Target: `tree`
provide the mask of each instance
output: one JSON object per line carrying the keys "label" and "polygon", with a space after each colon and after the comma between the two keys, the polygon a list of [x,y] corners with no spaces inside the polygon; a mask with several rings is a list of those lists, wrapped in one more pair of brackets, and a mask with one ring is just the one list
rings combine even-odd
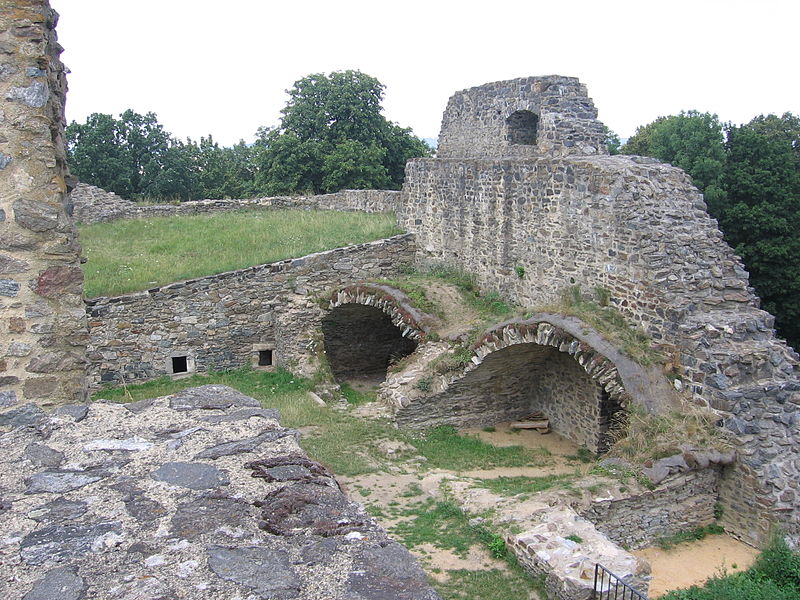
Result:
{"label": "tree", "polygon": [[603,128],[605,135],[605,143],[607,148],[610,155],[616,155],[620,153],[621,143],[620,136],[603,124]]}
{"label": "tree", "polygon": [[71,123],[66,129],[68,157],[71,171],[82,181],[114,192],[125,198],[131,198],[142,195],[147,188],[159,188],[163,185],[153,182],[159,176],[158,169],[166,162],[174,164],[176,156],[166,156],[174,141],[158,122],[156,115],[152,112],[142,115],[127,109],[117,120],[111,115],[96,113],[89,116],[84,124]]}
{"label": "tree", "polygon": [[410,131],[391,123],[381,114],[384,86],[376,79],[359,71],[348,70],[326,74],[313,74],[298,80],[288,92],[290,99],[284,109],[280,127],[276,129],[259,129],[257,146],[257,184],[260,190],[269,194],[300,192],[331,192],[348,187],[367,188],[399,188],[403,181],[405,164],[408,159],[432,154],[427,145]]}
{"label": "tree", "polygon": [[800,224],[800,119],[786,112],[781,118],[774,115],[757,117],[747,124],[729,129],[725,170],[725,184],[728,200],[717,216],[726,239],[742,258],[750,273],[750,280],[762,300],[764,308],[776,316],[776,325],[780,333],[796,348],[800,342]]}
{"label": "tree", "polygon": [[637,128],[635,133],[622,148],[623,154],[635,154],[653,157],[680,167],[692,177],[694,183],[703,193],[712,213],[724,203],[725,197],[723,182],[723,172],[725,161],[725,151],[723,127],[715,114],[692,111],[666,117],[660,117],[648,125]]}

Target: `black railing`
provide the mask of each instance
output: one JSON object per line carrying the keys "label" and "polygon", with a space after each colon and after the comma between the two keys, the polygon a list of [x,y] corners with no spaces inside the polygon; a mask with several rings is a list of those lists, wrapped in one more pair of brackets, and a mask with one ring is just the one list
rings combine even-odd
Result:
{"label": "black railing", "polygon": [[594,587],[594,600],[648,600],[647,596],[639,592],[629,585],[616,575],[598,563],[595,568]]}

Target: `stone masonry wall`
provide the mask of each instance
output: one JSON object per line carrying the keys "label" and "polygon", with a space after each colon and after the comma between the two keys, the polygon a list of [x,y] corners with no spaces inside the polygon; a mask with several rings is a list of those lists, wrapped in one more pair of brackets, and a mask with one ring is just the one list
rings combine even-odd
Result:
{"label": "stone masonry wall", "polygon": [[531,382],[530,398],[532,411],[540,411],[548,418],[552,429],[581,446],[595,453],[600,450],[601,433],[600,426],[600,408],[603,396],[601,387],[589,377],[579,364],[569,355],[552,348],[547,351],[544,365],[537,370]]}
{"label": "stone masonry wall", "polygon": [[[797,354],[774,335],[774,317],[761,310],[740,259],[724,241],[715,221],[708,214],[702,197],[683,171],[652,159],[623,156],[550,156],[534,147],[529,158],[457,158],[415,159],[407,164],[402,210],[398,214],[401,227],[417,235],[417,263],[447,262],[475,274],[483,290],[494,290],[528,308],[553,302],[570,286],[579,286],[585,295],[604,287],[613,305],[661,346],[681,375],[675,387],[690,390],[694,401],[718,410],[737,447],[738,461],[729,473],[733,485],[721,487],[725,527],[757,545],[767,540],[774,522],[780,524],[791,543],[800,544],[800,430],[800,372]],[[480,123],[474,131],[476,152],[491,156],[508,156],[485,147]],[[489,130],[489,147],[499,138]],[[494,108],[484,103],[487,114]]]}
{"label": "stone masonry wall", "polygon": [[57,16],[45,0],[0,0],[0,91],[3,101],[0,112],[0,294],[2,343],[0,347],[0,410],[30,401],[48,406],[79,400],[84,396],[85,347],[87,340],[85,314],[81,298],[83,278],[79,265],[79,248],[65,202],[67,194],[63,112],[66,90],[65,69],[59,58],[61,49],[56,40],[55,28]]}
{"label": "stone masonry wall", "polygon": [[316,353],[322,352],[321,323],[324,311],[314,299],[332,288],[362,280],[390,277],[413,260],[413,236],[401,235],[389,239],[322,252],[303,257],[168,285],[143,292],[112,298],[98,298],[87,302],[90,336],[88,357],[91,383],[140,381],[172,373],[172,357],[186,356],[189,370],[230,369],[252,364],[259,350],[274,350],[274,365],[291,369],[302,374],[310,374],[316,367]]}
{"label": "stone masonry wall", "polygon": [[277,409],[263,409],[258,401],[225,386],[208,384],[169,396],[125,404],[102,402],[60,408],[48,415],[39,409],[17,414],[16,422],[0,421],[0,537],[3,541],[0,564],[0,598],[7,600],[153,600],[157,599],[226,600],[440,600],[414,556],[387,535],[362,506],[348,499],[326,467],[309,459],[298,444],[299,432],[281,426]]}
{"label": "stone masonry wall", "polygon": [[[552,156],[607,154],[604,130],[597,118],[597,111],[584,85],[573,77],[547,76],[524,78],[487,84],[458,92],[451,97],[443,115],[437,154],[440,158],[470,158]],[[537,121],[535,130],[530,132],[531,139],[515,140],[513,120],[520,113]]]}
{"label": "stone masonry wall", "polygon": [[589,507],[579,513],[613,541],[626,548],[636,549],[650,545],[659,538],[690,530],[713,523],[715,519],[715,506],[718,499],[719,469],[714,467],[672,476],[660,484],[656,489],[627,498],[594,501]]}
{"label": "stone masonry wall", "polygon": [[389,190],[344,190],[335,193],[311,196],[285,196],[248,199],[225,199],[192,201],[173,204],[147,204],[131,202],[95,186],[81,183],[71,192],[70,197],[74,207],[76,221],[83,224],[91,224],[125,218],[143,218],[163,216],[186,215],[254,209],[275,208],[375,212],[396,212],[401,192]]}

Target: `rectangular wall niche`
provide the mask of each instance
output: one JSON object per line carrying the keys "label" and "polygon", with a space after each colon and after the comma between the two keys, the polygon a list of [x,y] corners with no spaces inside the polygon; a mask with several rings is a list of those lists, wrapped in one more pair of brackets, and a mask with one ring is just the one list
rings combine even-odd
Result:
{"label": "rectangular wall niche", "polygon": [[173,373],[183,373],[188,372],[188,365],[186,356],[179,356],[175,357],[172,357],[172,369]]}
{"label": "rectangular wall niche", "polygon": [[172,353],[166,362],[166,370],[169,375],[178,375],[195,372],[195,362],[193,357],[186,353]]}
{"label": "rectangular wall niche", "polygon": [[273,351],[268,349],[269,350],[259,350],[258,366],[272,366],[273,362]]}
{"label": "rectangular wall niche", "polygon": [[264,370],[273,370],[275,366],[276,360],[275,352],[273,344],[255,344],[253,347],[252,367],[257,369]]}

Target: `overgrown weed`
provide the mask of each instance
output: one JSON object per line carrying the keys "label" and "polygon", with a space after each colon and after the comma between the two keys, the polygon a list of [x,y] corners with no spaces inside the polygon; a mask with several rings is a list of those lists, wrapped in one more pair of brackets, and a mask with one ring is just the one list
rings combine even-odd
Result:
{"label": "overgrown weed", "polygon": [[626,410],[627,424],[621,438],[617,439],[606,456],[619,458],[635,464],[640,464],[647,461],[674,455],[682,452],[682,446],[691,446],[703,449],[730,450],[731,445],[723,429],[715,425],[719,417],[709,410],[694,406],[686,406],[683,412],[674,411],[667,414],[655,414],[649,413],[639,406],[632,403]]}

